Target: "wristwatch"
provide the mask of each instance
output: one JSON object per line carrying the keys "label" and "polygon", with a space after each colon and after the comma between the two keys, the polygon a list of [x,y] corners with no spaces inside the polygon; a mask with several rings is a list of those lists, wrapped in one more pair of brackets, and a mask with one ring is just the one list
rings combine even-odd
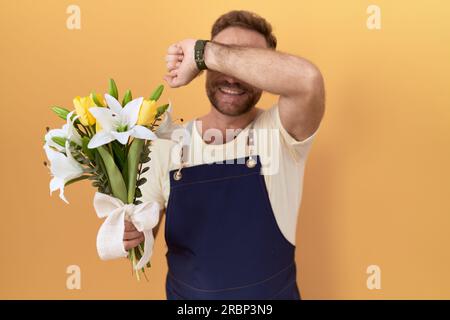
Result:
{"label": "wristwatch", "polygon": [[207,69],[204,58],[204,50],[207,42],[209,42],[209,40],[198,40],[195,42],[194,51],[194,55],[195,61],[197,66],[200,71],[203,70]]}

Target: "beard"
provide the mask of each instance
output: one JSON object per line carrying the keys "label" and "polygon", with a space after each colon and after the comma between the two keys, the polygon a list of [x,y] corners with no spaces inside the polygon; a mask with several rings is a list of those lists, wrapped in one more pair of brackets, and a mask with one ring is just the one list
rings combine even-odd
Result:
{"label": "beard", "polygon": [[214,108],[222,114],[229,116],[239,116],[248,112],[255,106],[260,99],[263,91],[240,82],[235,82],[231,83],[225,80],[219,80],[221,79],[214,80],[207,76],[206,83],[206,91],[210,102]]}

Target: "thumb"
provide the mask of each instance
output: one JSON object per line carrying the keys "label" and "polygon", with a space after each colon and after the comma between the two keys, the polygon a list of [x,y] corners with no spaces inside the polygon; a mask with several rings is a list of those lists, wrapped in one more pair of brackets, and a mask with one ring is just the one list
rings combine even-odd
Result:
{"label": "thumb", "polygon": [[174,70],[170,73],[172,74],[166,75],[164,76],[164,80],[168,83],[170,87],[175,88],[179,87],[180,85],[180,77],[179,79],[178,75],[171,75],[173,74],[175,70]]}

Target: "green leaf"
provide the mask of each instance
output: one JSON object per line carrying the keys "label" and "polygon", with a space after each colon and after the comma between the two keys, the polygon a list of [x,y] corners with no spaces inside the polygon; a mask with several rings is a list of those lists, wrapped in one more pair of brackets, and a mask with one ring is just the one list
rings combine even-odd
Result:
{"label": "green leaf", "polygon": [[62,119],[66,120],[67,118],[67,116],[70,111],[65,108],[57,106],[55,106],[51,108],[54,113],[59,117]]}
{"label": "green leaf", "polygon": [[163,105],[157,108],[157,113],[156,117],[160,117],[161,115],[165,113],[169,106],[169,104],[164,104],[166,105]]}
{"label": "green leaf", "polygon": [[142,160],[139,162],[143,163],[146,163],[150,161],[151,159],[151,158],[147,156],[140,159]]}
{"label": "green leaf", "polygon": [[109,79],[109,94],[115,98],[118,99],[118,91],[115,81],[113,79]]}
{"label": "green leaf", "polygon": [[122,101],[122,106],[126,106],[125,105],[132,100],[132,94],[130,90],[128,89],[125,93],[125,94]]}
{"label": "green leaf", "polygon": [[110,154],[105,146],[101,146],[96,149],[100,155],[102,159],[107,172],[108,178],[113,195],[121,200],[125,203],[127,203],[127,189],[124,180],[120,171],[116,165],[114,161],[113,156]]}
{"label": "green leaf", "polygon": [[147,156],[148,155],[150,154],[150,148],[146,145],[142,152],[142,154]]}
{"label": "green leaf", "polygon": [[67,139],[63,137],[59,137],[55,136],[56,137],[52,137],[53,142],[54,142],[63,147],[65,147],[65,144]]}
{"label": "green leaf", "polygon": [[128,182],[129,184],[128,177],[128,165],[126,162],[122,170],[122,176],[125,182],[125,184],[127,188],[127,191],[129,187]]}
{"label": "green leaf", "polygon": [[160,97],[164,89],[164,85],[159,85],[153,92],[150,97],[150,101],[151,100],[157,101]]}
{"label": "green leaf", "polygon": [[140,189],[138,188],[136,188],[135,193],[136,198],[138,198],[142,197],[142,194]]}
{"label": "green leaf", "polygon": [[132,142],[128,153],[127,162],[128,181],[127,185],[128,189],[128,203],[133,203],[135,195],[136,187],[136,182],[140,157],[142,152],[145,140],[135,138]]}
{"label": "green leaf", "polygon": [[114,141],[111,143],[114,156],[114,158],[116,161],[117,159],[116,164],[118,164],[120,170],[124,170],[123,169],[126,163],[126,159],[125,150],[123,149],[121,144],[117,141]]}
{"label": "green leaf", "polygon": [[139,186],[137,187],[141,186],[147,182],[147,179],[146,178],[142,178],[140,179],[136,182],[136,186]]}

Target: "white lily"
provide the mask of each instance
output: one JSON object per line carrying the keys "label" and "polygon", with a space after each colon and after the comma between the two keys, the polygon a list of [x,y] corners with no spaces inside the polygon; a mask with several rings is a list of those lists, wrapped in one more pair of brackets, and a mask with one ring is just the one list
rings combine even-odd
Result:
{"label": "white lily", "polygon": [[121,104],[115,98],[108,94],[105,94],[105,99],[109,108],[103,108],[95,107],[88,109],[91,113],[101,125],[102,129],[93,136],[88,145],[88,148],[93,149],[108,143],[117,139],[122,144],[127,144],[129,137],[133,137],[141,139],[152,140],[158,139],[157,137],[152,131],[145,127],[140,125],[136,125],[138,118],[140,109],[143,99],[142,97],[133,100],[129,102],[122,108]]}
{"label": "white lily", "polygon": [[167,109],[164,114],[164,118],[163,119],[159,125],[155,133],[158,138],[162,139],[166,139],[170,140],[172,138],[171,136],[173,131],[183,127],[179,124],[176,124],[173,122],[171,114],[172,110],[172,105],[170,101],[169,100],[169,105]]}
{"label": "white lily", "polygon": [[46,144],[44,147],[47,157],[50,163],[50,168],[51,174],[53,178],[50,182],[50,196],[53,191],[60,190],[59,196],[64,202],[68,203],[68,202],[64,195],[64,187],[67,182],[73,179],[80,177],[83,173],[83,169],[81,165],[74,159],[69,149],[70,143],[69,141],[66,141],[65,149],[66,155],[53,149],[53,148]]}
{"label": "white lily", "polygon": [[45,136],[45,142],[48,146],[56,148],[57,150],[61,152],[65,151],[65,147],[60,145],[53,141],[53,137],[59,137],[64,138],[77,144],[81,146],[82,142],[81,141],[81,137],[78,132],[74,129],[73,122],[80,116],[76,116],[72,120],[71,117],[75,111],[71,111],[67,116],[67,123],[63,125],[63,127],[59,129],[53,129],[47,132]]}

